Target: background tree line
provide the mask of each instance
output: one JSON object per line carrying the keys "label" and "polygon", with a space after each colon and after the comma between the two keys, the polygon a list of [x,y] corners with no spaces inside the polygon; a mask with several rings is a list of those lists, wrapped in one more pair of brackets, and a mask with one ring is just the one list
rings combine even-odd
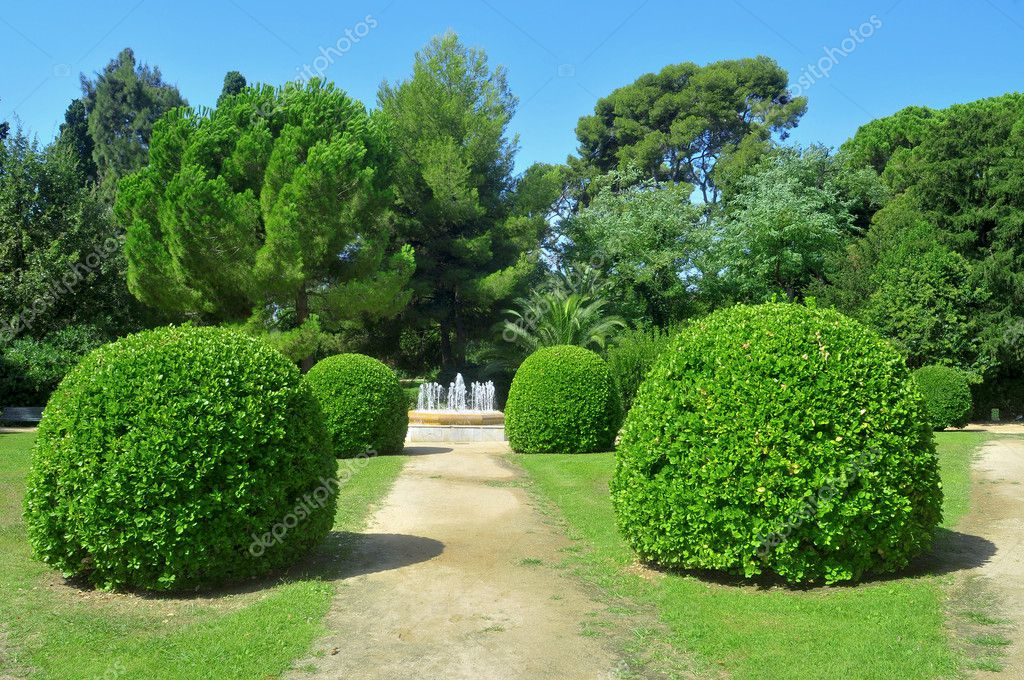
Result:
{"label": "background tree line", "polygon": [[125,333],[166,322],[226,324],[263,336],[300,363],[341,351],[361,351],[381,358],[412,377],[465,370],[508,377],[529,350],[566,341],[615,353],[655,347],[670,328],[721,306],[776,298],[832,306],[874,327],[902,349],[912,367],[936,363],[964,369],[975,379],[982,406],[1019,407],[1023,330],[1024,95],[1012,94],[936,110],[915,106],[862,126],[839,150],[786,144],[808,104],[790,93],[788,74],[768,57],[668,66],[607,94],[577,126],[578,150],[562,164],[535,164],[515,173],[518,139],[508,130],[518,104],[502,68],[449,32],[418,51],[407,79],[381,84],[373,110],[324,81],[250,87],[239,71],[228,72],[216,108],[194,110],[160,72],[124,50],[99,73],[82,79],[82,97],[70,103],[58,138],[44,148],[18,128],[0,127],[0,319],[10,327],[105,238],[122,237],[125,244],[4,342],[0,402],[39,401],[82,352]]}

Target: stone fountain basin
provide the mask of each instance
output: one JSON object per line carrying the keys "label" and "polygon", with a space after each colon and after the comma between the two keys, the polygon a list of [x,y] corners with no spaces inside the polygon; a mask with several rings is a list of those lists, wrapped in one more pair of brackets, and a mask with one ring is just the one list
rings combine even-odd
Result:
{"label": "stone fountain basin", "polygon": [[504,414],[499,411],[481,411],[413,410],[409,412],[409,426],[407,442],[472,442],[505,441],[504,428]]}
{"label": "stone fountain basin", "polygon": [[483,411],[413,410],[409,412],[409,424],[415,423],[420,424],[467,425],[504,425],[504,414],[499,411]]}

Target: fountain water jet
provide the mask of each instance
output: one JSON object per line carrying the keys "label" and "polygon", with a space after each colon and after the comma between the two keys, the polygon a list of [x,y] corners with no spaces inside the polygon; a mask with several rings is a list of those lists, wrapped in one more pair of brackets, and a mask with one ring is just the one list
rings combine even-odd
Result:
{"label": "fountain water jet", "polygon": [[409,412],[409,433],[406,441],[437,442],[461,442],[504,441],[504,414],[494,408],[495,390],[493,382],[472,382],[468,388],[460,372],[446,389],[438,382],[420,384],[417,400],[417,408]]}

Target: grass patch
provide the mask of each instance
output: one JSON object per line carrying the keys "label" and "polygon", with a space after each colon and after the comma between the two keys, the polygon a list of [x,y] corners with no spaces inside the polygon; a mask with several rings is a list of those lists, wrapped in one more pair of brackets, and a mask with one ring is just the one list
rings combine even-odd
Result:
{"label": "grass patch", "polygon": [[945,497],[943,507],[943,528],[954,528],[969,509],[970,502],[971,462],[977,449],[987,441],[992,440],[992,435],[981,432],[962,432],[951,431],[935,433],[936,441],[939,454],[940,473]]}
{"label": "grass patch", "polygon": [[[958,654],[951,650],[944,622],[944,596],[939,577],[924,576],[879,580],[861,585],[803,590],[709,583],[693,576],[655,572],[642,567],[617,531],[607,489],[614,465],[613,454],[517,456],[541,496],[559,508],[570,537],[584,544],[585,550],[566,553],[568,561],[585,580],[595,585],[612,601],[633,601],[657,609],[665,630],[650,637],[648,644],[667,641],[678,650],[693,656],[697,666],[710,675],[723,670],[734,680],[777,679],[810,680],[825,677],[922,679],[954,676],[962,664]],[[989,437],[985,433],[937,433],[941,472],[945,489],[944,526],[952,527],[969,509],[970,460],[975,449]]]}
{"label": "grass patch", "polygon": [[0,675],[34,673],[47,678],[143,677],[165,679],[206,678],[276,678],[324,632],[322,621],[335,591],[330,569],[352,540],[350,533],[363,529],[370,506],[384,496],[408,458],[403,456],[377,457],[355,470],[350,481],[341,488],[335,531],[317,554],[285,575],[225,591],[188,596],[147,596],[106,593],[69,587],[58,574],[31,557],[22,520],[22,496],[34,434],[0,434]]}

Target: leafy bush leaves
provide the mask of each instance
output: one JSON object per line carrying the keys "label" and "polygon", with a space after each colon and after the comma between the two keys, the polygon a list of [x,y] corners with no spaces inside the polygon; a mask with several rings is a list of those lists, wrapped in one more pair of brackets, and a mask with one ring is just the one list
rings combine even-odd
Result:
{"label": "leafy bush leaves", "polygon": [[857,580],[865,573],[898,570],[929,546],[940,518],[942,497],[933,442],[923,405],[900,355],[872,331],[834,311],[777,303],[724,309],[688,326],[660,359],[640,389],[623,431],[611,491],[620,529],[642,558],[670,568],[714,569],[749,576],[771,571],[790,582]]}
{"label": "leafy bush leaves", "polygon": [[609,450],[613,445],[621,420],[621,404],[607,365],[597,354],[579,347],[565,345],[538,350],[524,361],[513,379],[506,405],[505,426],[510,446],[519,453],[579,453]]}
{"label": "leafy bush leaves", "polygon": [[361,354],[342,354],[329,357],[319,362],[310,370],[305,379],[320,402],[327,428],[332,438],[335,452],[338,457],[351,457],[374,450],[381,454],[400,453],[403,449],[408,426],[408,402],[395,373],[380,361]]}
{"label": "leafy bush leaves", "polygon": [[947,366],[933,365],[920,368],[913,373],[913,378],[925,401],[928,417],[935,430],[942,430],[949,427],[960,428],[968,424],[973,408],[971,388],[966,376],[962,371]]}
{"label": "leafy bush leaves", "polygon": [[[50,400],[40,426],[25,501],[29,539],[37,556],[70,576],[78,576],[104,588],[186,589],[256,576],[292,562],[321,540],[332,526],[336,501],[336,462],[329,449],[319,406],[294,364],[261,342],[221,328],[167,327],[133,335],[95,350],[67,375]],[[282,526],[286,529],[252,550],[255,541]]]}

